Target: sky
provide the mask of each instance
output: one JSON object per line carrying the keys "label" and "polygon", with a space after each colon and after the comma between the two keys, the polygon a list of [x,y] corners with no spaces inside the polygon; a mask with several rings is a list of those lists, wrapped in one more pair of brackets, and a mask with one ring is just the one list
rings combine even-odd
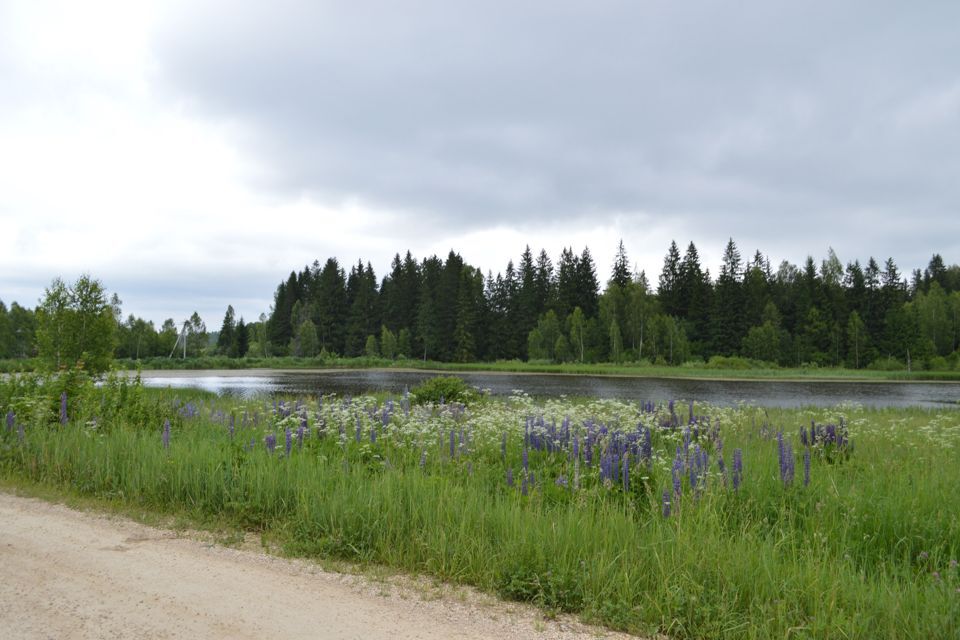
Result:
{"label": "sky", "polygon": [[669,242],[695,243],[705,266],[715,274],[730,237],[746,258],[760,249],[774,264],[824,258],[832,246],[842,262],[893,257],[903,272],[925,267],[934,252],[950,264],[960,262],[960,10],[958,2],[719,0],[464,1],[396,0],[229,2],[218,0],[0,0],[0,300],[34,306],[52,279],[89,273],[122,298],[124,315],[180,321],[197,309],[210,328],[218,328],[228,304],[249,321],[269,310],[276,285],[292,271],[334,255],[347,267],[363,258],[382,278],[394,253],[410,250],[417,259],[456,250],[473,266],[498,273],[528,245],[557,259],[562,247],[589,248],[605,281],[621,238],[632,263],[656,282]]}

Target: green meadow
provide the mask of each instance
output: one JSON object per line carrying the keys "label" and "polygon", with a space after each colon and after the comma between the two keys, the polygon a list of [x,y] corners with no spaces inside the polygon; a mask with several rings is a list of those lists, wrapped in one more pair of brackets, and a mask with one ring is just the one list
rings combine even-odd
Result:
{"label": "green meadow", "polygon": [[650,405],[620,400],[493,398],[464,394],[452,384],[441,401],[434,386],[407,396],[228,399],[190,391],[145,389],[135,380],[111,377],[98,386],[79,378],[19,375],[0,380],[0,473],[6,486],[32,487],[157,514],[185,514],[194,521],[263,534],[290,555],[368,563],[479,587],[504,598],[535,603],[548,615],[570,611],[589,621],[642,634],[662,633],[672,638],[940,638],[960,637],[960,464],[960,412],[841,407],[774,410],[711,407],[692,398]]}

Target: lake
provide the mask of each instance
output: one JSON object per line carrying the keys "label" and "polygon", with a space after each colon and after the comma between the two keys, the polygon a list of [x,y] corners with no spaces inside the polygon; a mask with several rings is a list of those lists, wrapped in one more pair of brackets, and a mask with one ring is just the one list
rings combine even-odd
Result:
{"label": "lake", "polygon": [[[830,406],[847,403],[876,407],[921,407],[931,409],[960,408],[960,383],[898,382],[852,382],[760,380],[753,381],[605,376],[474,372],[456,374],[470,385],[504,397],[520,390],[534,397],[578,396],[657,401],[692,399],[722,406],[744,403],[766,407]],[[237,397],[284,394],[299,395],[337,394],[352,395],[381,391],[398,393],[436,375],[454,375],[424,371],[367,369],[363,370],[306,370],[302,371],[248,370],[143,371],[143,384],[152,387],[194,388]]]}

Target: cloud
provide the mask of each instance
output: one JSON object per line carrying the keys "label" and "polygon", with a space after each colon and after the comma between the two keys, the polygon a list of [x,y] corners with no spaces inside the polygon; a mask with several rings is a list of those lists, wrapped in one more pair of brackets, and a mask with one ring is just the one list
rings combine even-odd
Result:
{"label": "cloud", "polygon": [[212,327],[229,303],[249,319],[267,308],[275,285],[291,270],[332,255],[348,266],[363,257],[382,275],[393,253],[411,249],[417,257],[458,249],[469,262],[496,273],[529,244],[558,258],[561,247],[590,245],[604,279],[619,238],[654,282],[669,241],[696,242],[705,264],[715,273],[726,238],[733,236],[745,256],[759,248],[775,261],[822,257],[832,245],[843,261],[893,255],[904,270],[923,265],[934,251],[954,263],[960,250],[960,43],[955,34],[960,5],[938,1],[910,7],[894,2],[803,3],[753,0],[733,6],[716,0],[559,2],[346,2],[278,0],[266,6],[210,1],[35,0],[0,4],[0,296],[32,302],[52,276],[91,271],[125,299],[125,309],[160,320],[198,309]]}

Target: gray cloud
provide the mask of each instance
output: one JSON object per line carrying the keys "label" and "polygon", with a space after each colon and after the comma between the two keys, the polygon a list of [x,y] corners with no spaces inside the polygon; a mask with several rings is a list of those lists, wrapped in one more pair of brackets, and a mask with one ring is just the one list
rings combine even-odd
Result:
{"label": "gray cloud", "polygon": [[358,197],[386,208],[471,226],[505,221],[585,218],[625,212],[669,215],[734,236],[772,219],[805,219],[809,237],[821,237],[824,224],[870,210],[875,217],[909,215],[954,229],[960,201],[960,39],[955,38],[960,6],[947,2],[910,6],[885,2],[797,3],[756,1],[731,7],[729,3],[608,2],[458,3],[441,2],[285,3],[254,11],[218,5],[171,22],[157,41],[163,86],[210,118],[236,118],[252,126],[250,148],[273,170],[263,187],[331,200]]}

